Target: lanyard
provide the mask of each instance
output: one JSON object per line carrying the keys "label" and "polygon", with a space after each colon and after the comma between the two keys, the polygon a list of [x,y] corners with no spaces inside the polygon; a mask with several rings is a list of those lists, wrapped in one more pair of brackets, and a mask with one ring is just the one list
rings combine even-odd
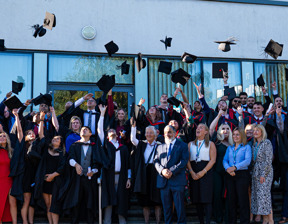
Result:
{"label": "lanyard", "polygon": [[234,165],[236,164],[236,157],[237,153],[242,145],[241,143],[237,148],[236,150],[233,150],[233,153]]}
{"label": "lanyard", "polygon": [[[150,161],[152,156],[155,151],[156,147],[157,147],[157,143],[156,142],[149,156],[147,161],[146,166],[149,164],[149,160]],[[155,155],[156,154],[154,154],[154,155]],[[153,161],[152,160],[152,162],[153,162]]]}
{"label": "lanyard", "polygon": [[205,141],[204,139],[203,141],[199,148],[198,147],[198,142],[197,140],[196,150],[197,154],[196,152],[196,162],[199,158],[200,151]]}
{"label": "lanyard", "polygon": [[254,151],[254,162],[256,162],[258,152],[260,143],[261,142],[257,143]]}

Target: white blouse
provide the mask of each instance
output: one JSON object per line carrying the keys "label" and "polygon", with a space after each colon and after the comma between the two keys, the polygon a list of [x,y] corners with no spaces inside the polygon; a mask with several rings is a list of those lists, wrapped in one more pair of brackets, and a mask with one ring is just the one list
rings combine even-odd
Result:
{"label": "white blouse", "polygon": [[210,161],[210,153],[209,155],[210,149],[210,140],[207,148],[205,145],[205,144],[204,140],[198,140],[198,144],[199,156],[197,160],[197,147],[194,143],[194,140],[190,145],[190,150],[189,148],[190,157],[190,161],[194,161],[198,162],[203,161]]}

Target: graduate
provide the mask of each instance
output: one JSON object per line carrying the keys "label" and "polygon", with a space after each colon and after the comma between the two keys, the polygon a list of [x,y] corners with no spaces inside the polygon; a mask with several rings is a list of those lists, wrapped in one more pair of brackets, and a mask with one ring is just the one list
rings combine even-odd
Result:
{"label": "graduate", "polygon": [[101,205],[104,210],[104,224],[112,224],[112,210],[113,206],[118,207],[116,211],[118,215],[119,221],[120,224],[126,223],[127,216],[128,212],[129,198],[129,192],[128,190],[131,186],[131,171],[129,168],[129,152],[127,146],[123,145],[117,141],[117,136],[116,131],[113,129],[108,130],[107,139],[106,141],[103,126],[104,118],[107,106],[99,105],[99,109],[101,114],[98,124],[98,136],[101,143],[101,149],[103,146],[108,159],[108,163],[103,166],[102,173],[102,200]]}

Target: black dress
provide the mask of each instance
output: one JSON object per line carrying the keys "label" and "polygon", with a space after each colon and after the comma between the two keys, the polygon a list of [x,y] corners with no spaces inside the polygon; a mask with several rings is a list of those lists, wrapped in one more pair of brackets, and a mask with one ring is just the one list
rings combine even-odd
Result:
{"label": "black dress", "polygon": [[[51,174],[57,171],[58,167],[59,160],[59,156],[52,156],[48,151],[46,161],[46,174]],[[54,180],[50,182],[44,181],[43,186],[43,193],[50,194],[52,194],[53,190],[53,188]]]}
{"label": "black dress", "polygon": [[[31,158],[30,153],[32,145],[29,146],[26,142],[26,144],[24,149],[25,151],[24,158],[24,162],[25,166],[23,180],[23,193],[32,193],[34,185],[35,185],[35,177],[38,163],[33,159]],[[28,152],[29,150],[29,154]]]}

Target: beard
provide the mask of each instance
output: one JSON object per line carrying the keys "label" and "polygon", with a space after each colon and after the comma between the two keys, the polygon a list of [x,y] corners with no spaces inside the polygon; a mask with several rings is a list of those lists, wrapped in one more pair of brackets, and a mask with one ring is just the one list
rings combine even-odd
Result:
{"label": "beard", "polygon": [[166,137],[165,140],[165,144],[169,145],[174,139],[175,138],[170,138]]}

